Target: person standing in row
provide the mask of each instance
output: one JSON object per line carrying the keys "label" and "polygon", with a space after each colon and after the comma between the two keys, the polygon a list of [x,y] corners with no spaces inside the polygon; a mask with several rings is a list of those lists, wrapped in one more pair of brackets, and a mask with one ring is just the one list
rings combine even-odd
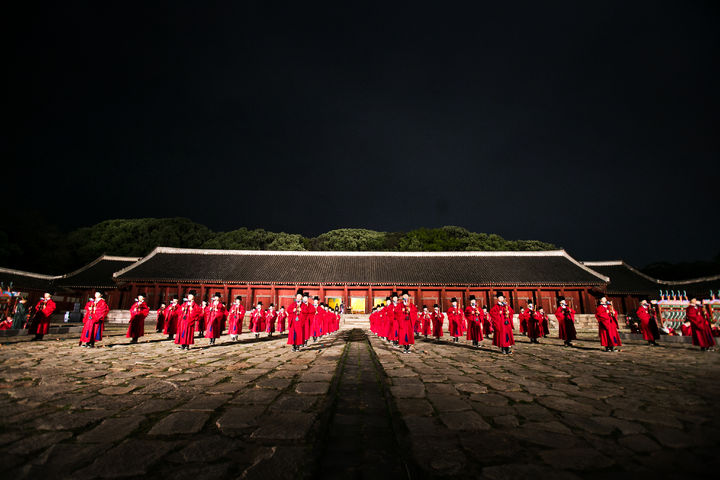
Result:
{"label": "person standing in row", "polygon": [[23,329],[27,319],[28,314],[27,297],[20,297],[15,307],[13,315],[13,319],[11,328],[15,330],[19,330]]}
{"label": "person standing in row", "polygon": [[605,351],[619,351],[618,347],[622,346],[618,331],[617,317],[611,303],[608,302],[606,297],[602,297],[597,308],[595,315],[598,322],[599,335],[601,344],[605,349]]}
{"label": "person standing in row", "polygon": [[198,319],[197,330],[197,334],[199,338],[203,338],[205,333],[206,323],[206,314],[208,310],[208,300],[202,300],[201,305],[202,313]]}
{"label": "person standing in row", "polygon": [[520,324],[525,326],[525,332],[531,343],[539,343],[537,339],[542,335],[542,331],[541,318],[535,310],[534,305],[531,301],[529,301],[526,308],[519,315]]}
{"label": "person standing in row", "polygon": [[426,339],[432,330],[432,315],[429,311],[428,307],[424,304],[422,308],[422,312],[419,316],[419,319],[421,322],[420,334]]}
{"label": "person standing in row", "polygon": [[457,343],[459,338],[463,333],[462,325],[464,317],[463,311],[459,307],[457,298],[453,297],[451,299],[451,306],[447,312],[449,331],[449,333],[455,343]]}
{"label": "person standing in row", "polygon": [[310,337],[312,337],[313,341],[316,342],[318,338],[322,336],[322,332],[323,310],[319,300],[319,296],[313,296],[313,312],[309,322],[310,328]]}
{"label": "person standing in row", "polygon": [[494,332],[493,337],[493,344],[501,349],[502,353],[508,355],[513,354],[511,349],[514,344],[513,325],[514,310],[508,305],[502,292],[496,292],[496,304],[490,309],[489,313],[492,319]]}
{"label": "person standing in row", "polygon": [[262,309],[263,305],[262,302],[258,302],[255,309],[251,312],[250,317],[250,330],[255,334],[255,338],[259,338],[259,334],[263,331],[263,323],[265,315]]}
{"label": "person standing in row", "polygon": [[84,325],[81,333],[80,344],[81,346],[90,348],[94,347],[95,343],[102,340],[104,328],[104,322],[109,311],[109,307],[103,297],[103,292],[97,290],[94,295],[94,299],[92,299],[86,304],[86,308],[85,316],[83,320]]}
{"label": "person standing in row", "polygon": [[268,310],[265,313],[265,323],[266,327],[265,329],[269,337],[273,337],[272,336],[276,329],[276,322],[278,314],[275,310],[273,302],[269,304]]}
{"label": "person standing in row", "polygon": [[558,322],[559,338],[563,340],[565,346],[572,346],[572,341],[577,339],[577,335],[574,322],[575,322],[575,311],[567,305],[566,300],[562,297],[560,297],[558,307],[555,313]]}
{"label": "person standing in row", "polygon": [[492,320],[489,314],[489,309],[487,305],[482,306],[483,314],[483,331],[486,338],[488,338],[493,334],[494,328],[493,330]]}
{"label": "person standing in row", "polygon": [[[207,308],[205,315],[205,320],[206,328],[204,337],[209,339],[209,344],[214,345],[216,341],[222,334],[222,324],[227,312],[225,305],[221,301],[221,294],[216,292]],[[239,305],[239,297],[236,297],[236,305]]]}
{"label": "person standing in row", "polygon": [[439,304],[434,304],[432,316],[432,321],[433,327],[432,334],[436,339],[438,342],[443,335],[444,314],[440,310]]}
{"label": "person standing in row", "polygon": [[187,301],[180,307],[178,315],[178,329],[175,341],[179,349],[190,350],[190,345],[194,344],[194,335],[196,326],[200,318],[203,314],[202,307],[196,303],[194,299],[196,292],[192,290],[187,293]]}
{"label": "person standing in row", "polygon": [[712,335],[712,329],[709,318],[702,304],[698,304],[698,299],[694,297],[690,299],[690,304],[686,309],[686,317],[689,321],[691,325],[692,342],[694,346],[699,346],[702,351],[707,351],[713,348],[716,342]]}
{"label": "person standing in row", "polygon": [[302,318],[303,298],[303,294],[302,290],[297,290],[295,302],[289,305],[287,309],[288,317],[288,339],[287,344],[292,346],[292,351],[298,351],[303,344],[303,325]]}
{"label": "person standing in row", "polygon": [[640,321],[640,329],[643,335],[643,338],[652,346],[657,346],[656,341],[659,339],[660,335],[656,320],[655,311],[650,305],[646,299],[643,299],[636,313],[637,316]]}
{"label": "person standing in row", "polygon": [[309,293],[304,291],[302,299],[302,313],[303,345],[307,346],[310,335],[310,328],[312,319],[315,313],[315,308],[310,304],[309,299]]}
{"label": "person standing in row", "polygon": [[285,307],[280,305],[279,310],[277,316],[277,330],[279,334],[285,333],[286,325],[287,313]]}
{"label": "person standing in row", "polygon": [[407,291],[402,291],[402,301],[395,309],[395,319],[399,326],[399,337],[398,342],[403,348],[403,353],[410,353],[410,345],[414,345],[414,325],[417,319],[417,307],[409,301],[409,295]]}
{"label": "person standing in row", "polygon": [[130,309],[130,318],[126,338],[130,338],[132,339],[130,343],[137,343],[139,337],[144,335],[145,320],[149,313],[149,308],[145,302],[145,293],[139,293],[137,299]]}
{"label": "person standing in row", "polygon": [[30,322],[28,329],[28,334],[34,334],[35,336],[32,340],[37,341],[43,339],[44,335],[49,334],[50,317],[56,308],[56,304],[52,299],[52,292],[45,292],[42,298],[38,302],[35,307],[35,310]]}
{"label": "person standing in row", "polygon": [[467,340],[472,341],[472,345],[479,349],[479,342],[483,341],[482,325],[484,314],[477,304],[476,297],[473,295],[469,295],[470,305],[465,308],[465,316],[467,320]]}
{"label": "person standing in row", "polygon": [[170,305],[168,305],[165,311],[165,323],[163,333],[168,336],[168,340],[173,340],[178,328],[179,299],[178,295],[173,295]]}
{"label": "person standing in row", "polygon": [[156,312],[157,316],[156,325],[156,332],[160,334],[163,330],[165,322],[165,313],[166,305],[165,303],[161,303],[160,307],[158,308]]}
{"label": "person standing in row", "polygon": [[[242,326],[245,315],[245,308],[242,304],[242,300],[241,296],[236,296],[234,303],[231,307],[227,315],[228,332],[232,341],[236,341],[242,332]],[[222,325],[220,325],[220,331],[214,334],[218,339],[222,332]]]}

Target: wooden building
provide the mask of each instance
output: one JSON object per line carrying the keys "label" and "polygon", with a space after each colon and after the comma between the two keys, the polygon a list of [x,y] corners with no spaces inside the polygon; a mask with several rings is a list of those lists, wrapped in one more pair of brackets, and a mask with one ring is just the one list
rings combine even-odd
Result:
{"label": "wooden building", "polygon": [[119,288],[113,277],[114,273],[138,261],[140,257],[126,257],[103,255],[88,264],[75,271],[56,278],[53,283],[58,289],[58,296],[63,292],[71,292],[72,296],[81,304],[79,308],[83,308],[88,299],[94,296],[95,291],[100,290],[105,292],[107,303],[111,309],[118,309],[126,303],[128,292]]}
{"label": "wooden building", "polygon": [[128,309],[137,292],[144,291],[152,308],[176,295],[181,297],[194,288],[202,299],[220,291],[225,301],[240,294],[247,309],[257,302],[286,305],[293,301],[297,289],[302,288],[332,305],[342,303],[354,313],[368,313],[372,306],[381,302],[393,291],[408,290],[412,301],[420,306],[439,303],[446,311],[453,296],[466,305],[469,295],[476,295],[480,304],[492,305],[496,291],[503,291],[516,311],[530,300],[541,304],[550,312],[555,312],[557,296],[563,296],[580,313],[594,313],[595,296],[592,292],[604,289],[609,279],[569,256],[564,250],[529,252],[322,252],[209,250],[158,247],[147,256],[115,273],[114,277],[122,291],[127,292],[115,308]]}

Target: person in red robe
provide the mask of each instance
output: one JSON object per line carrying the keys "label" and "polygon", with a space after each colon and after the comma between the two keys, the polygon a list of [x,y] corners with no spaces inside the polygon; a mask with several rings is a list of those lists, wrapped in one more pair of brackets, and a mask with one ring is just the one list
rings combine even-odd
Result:
{"label": "person in red robe", "polygon": [[527,306],[523,309],[521,311],[518,318],[520,325],[520,331],[524,330],[531,343],[539,343],[537,339],[542,335],[541,330],[541,326],[536,315],[534,304],[530,301],[528,301]]}
{"label": "person in red robe", "polygon": [[[246,312],[243,304],[242,303],[242,296],[236,296],[234,303],[230,308],[227,314],[227,319],[228,333],[232,341],[237,341],[238,337],[242,334],[242,326]],[[222,331],[222,324],[221,326],[221,333]]]}
{"label": "person in red robe", "polygon": [[432,316],[432,323],[433,327],[432,334],[436,339],[438,342],[443,335],[443,331],[444,315],[440,310],[439,304],[434,304]]}
{"label": "person in red robe", "polygon": [[109,307],[106,302],[101,291],[96,291],[93,300],[86,304],[86,309],[85,316],[83,320],[84,325],[81,333],[80,342],[81,346],[90,348],[94,347],[95,343],[102,340],[104,328],[104,322],[109,311]]}
{"label": "person in red robe", "polygon": [[599,334],[601,344],[605,349],[605,351],[619,351],[615,348],[622,345],[618,332],[617,315],[614,310],[611,303],[607,301],[607,297],[602,297],[597,308],[595,315],[598,322]]}
{"label": "person in red robe", "polygon": [[432,330],[432,315],[427,306],[423,304],[422,312],[419,316],[419,321],[420,319],[421,325],[420,334],[424,336],[426,340],[430,334]]}
{"label": "person in red robe", "polygon": [[156,332],[158,333],[162,332],[164,327],[165,321],[165,313],[166,305],[165,303],[161,303],[160,307],[158,308],[156,312],[157,316],[156,327]]}
{"label": "person in red robe", "polygon": [[340,306],[336,306],[334,310],[335,316],[335,320],[333,326],[333,330],[331,331],[338,331],[340,328],[341,317],[342,317]]}
{"label": "person in red robe", "polygon": [[208,308],[208,304],[207,300],[202,300],[201,304],[202,314],[198,320],[197,329],[197,334],[199,338],[204,337],[205,326],[206,324],[205,320],[206,314]]}
{"label": "person in red robe", "polygon": [[310,320],[310,335],[315,343],[317,341],[318,337],[322,336],[322,328],[323,314],[324,310],[321,305],[318,296],[313,296],[313,306],[314,312]]}
{"label": "person in red robe", "polygon": [[483,331],[486,338],[490,338],[490,335],[492,335],[494,330],[493,327],[492,320],[489,314],[489,309],[487,305],[483,305],[482,309],[483,311]]}
{"label": "person in red robe", "polygon": [[187,300],[180,308],[178,312],[178,328],[175,340],[175,344],[179,346],[178,348],[189,351],[190,345],[194,344],[194,335],[196,326],[200,318],[203,314],[202,307],[196,303],[194,299],[196,292],[192,290],[187,293]]}
{"label": "person in red robe", "polygon": [[690,321],[691,325],[692,341],[693,345],[700,347],[701,351],[706,351],[712,349],[716,343],[712,333],[712,327],[708,316],[702,305],[695,297],[690,299],[690,304],[686,309],[686,318]]}
{"label": "person in red robe", "polygon": [[511,349],[514,344],[513,325],[513,321],[514,311],[506,301],[502,292],[496,292],[497,303],[490,309],[489,313],[493,323],[494,334],[492,344],[500,348],[502,353],[508,355],[513,354]]}
{"label": "person in red robe", "polygon": [[286,311],[284,306],[280,306],[279,309],[277,316],[277,330],[279,334],[285,333],[284,332],[286,328],[286,320],[288,315]]}
{"label": "person in red robe", "polygon": [[369,314],[370,329],[372,333],[377,335],[377,311],[378,307],[373,305],[370,315]]}
{"label": "person in red robe", "polygon": [[268,306],[268,310],[265,313],[265,317],[264,321],[266,326],[265,330],[270,338],[276,329],[276,322],[278,314],[275,310],[274,304],[272,303]]}
{"label": "person in red robe", "polygon": [[295,301],[287,307],[288,319],[288,345],[292,345],[292,352],[298,351],[304,342],[303,335],[302,309],[303,305],[303,294],[302,290],[298,290]]}
{"label": "person in red robe", "polygon": [[637,316],[640,321],[640,329],[644,339],[652,346],[657,346],[656,342],[660,337],[659,330],[656,319],[655,311],[651,306],[646,299],[643,299],[636,313]]}
{"label": "person in red robe", "polygon": [[174,295],[172,298],[171,303],[166,307],[165,312],[165,323],[163,333],[168,336],[168,340],[173,340],[178,328],[179,299],[178,295]]}
{"label": "person in red robe", "polygon": [[692,336],[692,323],[688,320],[686,319],[680,327],[681,336],[688,336],[688,337]]}
{"label": "person in red robe", "polygon": [[258,302],[254,310],[251,311],[250,316],[250,330],[255,334],[255,338],[259,338],[259,334],[263,331],[263,326],[265,315],[262,309],[263,307],[263,302]]}
{"label": "person in red robe", "polygon": [[549,327],[549,320],[543,306],[539,305],[537,308],[537,313],[540,317],[540,324],[542,336],[543,338],[547,338],[550,332]]}
{"label": "person in red robe", "polygon": [[[207,308],[205,315],[205,322],[206,328],[204,336],[209,340],[209,345],[214,345],[216,341],[222,334],[223,330],[222,325],[227,313],[226,307],[221,301],[221,294],[216,292]],[[240,297],[236,297],[235,304],[232,308],[236,309],[233,315],[240,315],[240,311],[242,306],[240,303]]]}
{"label": "person in red robe", "polygon": [[44,336],[49,333],[50,317],[56,308],[56,304],[52,299],[52,292],[45,292],[42,298],[38,302],[35,307],[34,313],[31,319],[28,329],[28,334],[33,334],[36,336],[31,340],[36,341],[42,340]]}
{"label": "person in red robe", "polygon": [[0,330],[8,330],[12,328],[13,320],[13,318],[9,316],[8,315],[5,319],[0,322]]}
{"label": "person in red robe", "polygon": [[303,339],[303,345],[307,346],[310,337],[311,330],[310,332],[311,323],[316,311],[315,307],[309,302],[309,295],[308,291],[303,293],[302,317]]}
{"label": "person in red robe", "polygon": [[417,319],[417,307],[409,301],[409,295],[407,291],[402,291],[402,301],[398,304],[394,310],[396,322],[398,323],[399,329],[399,335],[398,342],[403,348],[403,353],[410,353],[410,345],[414,345],[414,326]]}
{"label": "person in red robe", "polygon": [[387,312],[388,332],[388,339],[394,346],[399,346],[399,326],[397,317],[395,311],[398,305],[398,296],[396,292],[394,292],[390,295],[391,299],[390,307]]}
{"label": "person in red robe", "polygon": [[473,294],[469,296],[470,305],[465,308],[464,314],[468,324],[467,335],[467,340],[471,341],[473,346],[479,349],[479,342],[483,341],[482,324],[484,317],[484,313],[477,304],[476,298]]}
{"label": "person in red robe", "polygon": [[449,328],[449,333],[455,343],[458,342],[459,337],[463,335],[463,330],[462,323],[464,318],[464,314],[461,308],[459,307],[457,298],[453,297],[451,300],[451,306],[448,310],[447,313]]}
{"label": "person in red robe", "polygon": [[130,338],[132,339],[130,343],[137,343],[139,337],[144,335],[145,320],[149,313],[149,308],[145,302],[145,293],[139,293],[136,301],[130,308],[130,318],[126,338]]}
{"label": "person in red robe", "polygon": [[565,346],[572,346],[572,341],[577,339],[577,335],[575,325],[575,311],[567,305],[566,300],[560,296],[558,307],[555,313],[558,322],[559,338],[563,340]]}
{"label": "person in red robe", "polygon": [[519,323],[519,333],[524,334],[528,333],[527,332],[527,316],[525,310],[527,309],[521,307],[518,317]]}

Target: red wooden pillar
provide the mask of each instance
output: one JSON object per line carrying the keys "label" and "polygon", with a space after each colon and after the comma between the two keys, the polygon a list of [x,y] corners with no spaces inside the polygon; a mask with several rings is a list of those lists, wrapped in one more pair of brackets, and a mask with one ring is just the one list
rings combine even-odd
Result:
{"label": "red wooden pillar", "polygon": [[520,308],[518,296],[517,287],[513,287],[515,288],[512,288],[511,293],[512,299],[508,300],[508,302],[514,310],[519,312],[519,308]]}
{"label": "red wooden pillar", "polygon": [[422,296],[422,288],[420,287],[418,287],[416,291],[416,305],[418,308],[422,308],[423,301]]}
{"label": "red wooden pillar", "polygon": [[370,311],[375,306],[374,301],[374,297],[372,285],[369,285],[368,288],[368,296],[369,300],[368,302],[370,306]]}
{"label": "red wooden pillar", "polygon": [[205,300],[205,297],[206,287],[204,283],[201,283],[200,292],[200,296],[199,301],[195,302],[199,304],[200,304],[202,300]]}
{"label": "red wooden pillar", "polygon": [[535,304],[537,310],[542,304],[541,289],[537,288],[535,292]]}
{"label": "red wooden pillar", "polygon": [[276,287],[274,283],[272,283],[271,286],[271,298],[270,303],[274,303],[272,304],[276,305],[276,310],[280,309],[279,308],[278,302],[276,298]]}
{"label": "red wooden pillar", "polygon": [[350,307],[349,295],[348,288],[347,284],[344,285],[343,300],[346,311],[349,311]]}
{"label": "red wooden pillar", "polygon": [[246,288],[246,297],[244,303],[246,310],[253,307],[255,305],[251,302],[253,301],[252,296],[252,289],[249,283]]}

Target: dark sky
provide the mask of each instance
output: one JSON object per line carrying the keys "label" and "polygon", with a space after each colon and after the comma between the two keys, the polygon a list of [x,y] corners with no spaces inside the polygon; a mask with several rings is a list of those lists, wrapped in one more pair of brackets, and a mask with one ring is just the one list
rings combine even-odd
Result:
{"label": "dark sky", "polygon": [[87,225],[109,218],[185,216],[219,231],[244,226],[312,235],[343,226],[395,230],[454,225],[511,238],[537,239],[557,243],[579,259],[623,258],[640,266],[652,261],[708,259],[719,253],[718,178],[720,107],[720,10],[715,2],[496,2],[480,7],[478,2],[354,2],[355,6],[310,7],[307,2],[195,2],[189,6],[173,0],[135,7],[123,2],[60,2],[54,7],[31,5],[4,18],[9,25],[3,165],[5,173],[25,180],[11,182],[4,195],[19,209],[43,208],[64,229]]}

